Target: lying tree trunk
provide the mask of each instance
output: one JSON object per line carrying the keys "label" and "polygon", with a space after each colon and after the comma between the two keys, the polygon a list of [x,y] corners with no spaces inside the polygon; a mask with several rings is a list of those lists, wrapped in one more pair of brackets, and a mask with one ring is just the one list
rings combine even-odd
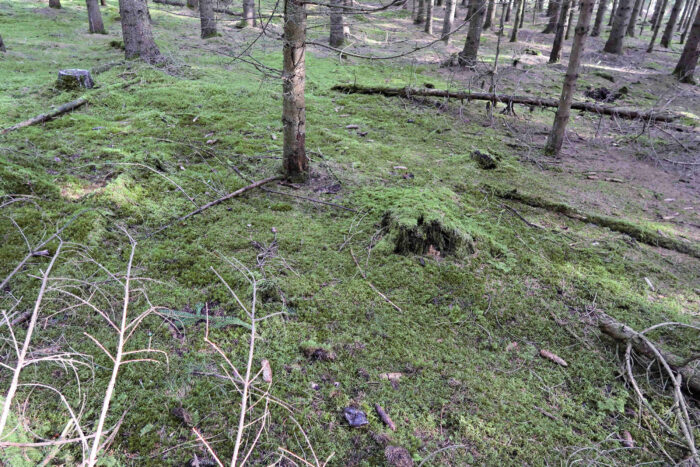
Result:
{"label": "lying tree trunk", "polygon": [[79,98],[79,99],[69,102],[60,106],[55,110],[46,114],[42,114],[4,129],[0,131],[0,135],[2,135],[18,129],[48,121],[56,117],[76,109],[84,105],[88,102],[86,98]]}
{"label": "lying tree trunk", "polygon": [[86,0],[86,4],[87,8],[89,25],[89,32],[95,34],[106,34],[101,14],[97,0]]}
{"label": "lying tree trunk", "polygon": [[693,76],[700,54],[700,7],[698,7],[696,13],[689,36],[678,63],[672,73],[682,82],[693,83]]}
{"label": "lying tree trunk", "polygon": [[[601,314],[598,323],[599,329],[605,334],[620,342],[627,344],[631,344],[635,351],[653,360],[657,359],[656,354],[648,344],[643,335],[626,325],[605,314]],[[671,369],[681,375],[683,379],[682,384],[684,388],[696,396],[700,396],[700,367],[693,368],[689,364],[686,359],[669,352],[663,351],[658,346],[654,345],[663,359],[667,362]]]}
{"label": "lying tree trunk", "polygon": [[[489,101],[493,103],[520,104],[541,107],[558,107],[560,101],[553,99],[541,98],[528,96],[508,95],[477,92],[458,92],[435,89],[368,87],[353,85],[336,85],[332,89],[340,92],[363,94],[379,94],[391,97],[402,97],[406,98],[419,97],[438,97],[473,100]],[[667,112],[648,111],[610,107],[588,102],[572,102],[571,109],[586,111],[606,115],[612,115],[620,118],[650,120],[664,122],[671,122],[679,118],[679,115]]]}
{"label": "lying tree trunk", "polygon": [[570,218],[608,228],[611,230],[625,234],[642,243],[679,252],[700,259],[700,248],[689,243],[669,236],[665,236],[658,233],[623,220],[602,215],[582,212],[571,206],[528,195],[514,190],[499,189],[495,187],[486,186],[494,195],[501,198],[517,201],[527,205],[558,213]]}

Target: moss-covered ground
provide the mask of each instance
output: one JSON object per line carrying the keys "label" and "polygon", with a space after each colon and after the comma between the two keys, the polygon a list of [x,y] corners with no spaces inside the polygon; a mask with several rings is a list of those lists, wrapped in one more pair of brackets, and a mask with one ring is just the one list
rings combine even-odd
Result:
{"label": "moss-covered ground", "polygon": [[[333,84],[348,82],[394,86],[425,82],[446,87],[447,76],[403,61],[372,63],[308,53],[307,142],[314,174],[306,187],[268,186],[275,191],[332,202],[350,210],[256,189],[149,237],[152,232],[205,203],[281,170],[281,101],[279,80],[207,49],[234,51],[258,32],[226,28],[223,36],[205,43],[196,38],[198,23],[158,4],[151,10],[157,41],[170,60],[164,69],[136,61],[120,64],[96,76],[98,87],[83,93],[56,91],[53,86],[58,68],[89,68],[122,59],[123,52],[109,42],[121,40],[116,1],[101,9],[109,35],[87,35],[84,2],[63,0],[63,10],[50,10],[35,0],[0,3],[0,32],[9,51],[0,57],[0,124],[3,128],[84,94],[89,105],[44,125],[32,126],[0,137],[0,194],[5,202],[24,194],[25,200],[3,205],[0,221],[0,277],[10,272],[26,253],[24,234],[32,245],[77,214],[61,238],[74,244],[59,259],[54,276],[97,281],[105,276],[80,255],[88,254],[107,269],[124,274],[130,248],[122,227],[138,240],[134,269],[152,304],[172,310],[245,317],[212,268],[247,300],[251,288],[221,257],[235,257],[257,274],[263,290],[259,313],[285,313],[259,323],[255,368],[267,358],[273,369],[272,396],[289,403],[320,459],[333,454],[331,465],[384,465],[384,440],[407,449],[416,462],[446,447],[426,462],[430,465],[616,463],[623,465],[663,460],[658,443],[679,460],[684,450],[640,410],[633,394],[621,377],[617,346],[597,333],[594,314],[601,310],[638,329],[663,321],[698,322],[698,260],[639,243],[607,229],[495,197],[486,185],[521,189],[535,196],[600,210],[656,230],[697,240],[688,227],[648,217],[616,187],[602,181],[596,191],[619,202],[612,213],[585,198],[569,198],[571,186],[589,190],[578,174],[528,163],[534,149],[520,143],[511,116],[499,115],[488,125],[482,106],[467,107],[464,113],[375,96],[341,95],[328,90]],[[159,317],[150,316],[134,335],[133,348],[150,345],[168,352],[169,365],[144,362],[127,365],[119,377],[107,426],[125,417],[104,461],[105,465],[183,465],[197,456],[208,457],[188,425],[173,415],[173,408],[184,408],[223,459],[230,459],[238,413],[238,394],[228,381],[215,377],[221,361],[204,341],[204,323],[186,325],[182,340]],[[79,370],[80,392],[73,371],[45,363],[25,369],[22,381],[51,383],[78,406],[84,396],[86,429],[95,421],[112,366],[84,332],[113,347],[115,335],[99,316],[85,307],[70,308],[57,292],[49,292],[34,340],[34,351],[83,353],[94,363],[94,375]],[[59,399],[47,390],[23,388],[17,396],[14,410],[36,437],[57,438],[67,420]],[[419,218],[438,221],[467,239],[455,252],[396,253],[397,225],[415,226]],[[301,435],[283,411],[276,408],[252,460],[258,464],[275,462],[281,445],[311,458]],[[4,291],[3,309],[21,297],[20,309],[29,309],[36,297],[45,257],[35,257]],[[211,330],[211,337],[242,367],[247,350],[248,329],[234,325]],[[689,332],[653,336],[683,354],[698,343]],[[367,411],[369,427],[350,429],[341,414],[349,404]],[[281,66],[281,55],[271,39],[252,56],[269,67]],[[481,171],[469,155],[476,149],[499,158],[497,170]],[[120,290],[105,282],[99,304],[119,307]],[[552,113],[535,109],[527,124],[546,129]],[[54,458],[58,463],[77,463],[79,450],[65,446]],[[394,433],[386,428],[373,410],[378,402],[399,427]],[[578,132],[595,131],[596,118],[577,117],[571,127]],[[312,359],[304,350],[314,346],[334,353],[334,359]],[[546,348],[569,362],[566,368],[538,356]],[[662,413],[671,403],[659,393],[650,401]],[[13,359],[9,340],[3,341],[3,362]],[[626,450],[620,440],[626,430],[636,443]],[[131,304],[135,314],[148,305],[142,297]],[[544,229],[529,227],[504,204]],[[9,371],[0,371],[0,388],[9,385]],[[398,382],[381,378],[385,373],[402,373]],[[381,224],[388,210],[396,222]]]}

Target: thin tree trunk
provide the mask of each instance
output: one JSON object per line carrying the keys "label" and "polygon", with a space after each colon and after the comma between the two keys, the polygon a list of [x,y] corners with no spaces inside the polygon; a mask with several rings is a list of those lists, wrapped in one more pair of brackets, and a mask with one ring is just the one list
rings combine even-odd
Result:
{"label": "thin tree trunk", "polygon": [[601,29],[608,3],[608,0],[600,0],[600,2],[597,11],[593,28],[591,32],[591,37],[599,37]]}
{"label": "thin tree trunk", "polygon": [[343,10],[341,7],[343,0],[331,0],[330,21],[330,45],[333,47],[341,47],[344,43],[345,39],[344,35]]}
{"label": "thin tree trunk", "polygon": [[61,5],[60,0],[49,0],[49,7],[51,8],[60,9],[61,7]]}
{"label": "thin tree trunk", "polygon": [[627,28],[626,35],[630,37],[635,37],[635,29],[638,16],[644,0],[635,0],[635,1]]}
{"label": "thin tree trunk", "polygon": [[286,0],[284,8],[283,61],[283,113],[282,117],[284,137],[283,146],[283,161],[285,176],[289,179],[295,181],[304,181],[308,177],[309,167],[305,148],[305,63],[306,21],[305,3],[301,0]]}
{"label": "thin tree trunk", "polygon": [[[243,17],[241,22],[241,26],[246,27],[253,27],[256,25],[255,8],[255,0],[243,0]],[[331,15],[333,14],[331,11]]]}
{"label": "thin tree trunk", "polygon": [[522,0],[522,3],[520,15],[520,22],[519,26],[522,30],[524,24],[525,12],[526,12],[527,0]]}
{"label": "thin tree trunk", "polygon": [[691,83],[695,82],[693,77],[700,53],[700,8],[697,8],[695,16],[687,43],[685,45],[678,63],[673,72],[673,74],[682,82]]}
{"label": "thin tree trunk", "polygon": [[214,9],[214,0],[200,0],[199,3],[200,11],[201,33],[201,38],[205,39],[213,37],[217,35],[217,30],[216,19]]}
{"label": "thin tree trunk", "polygon": [[[649,0],[649,2],[647,5],[645,12],[644,17],[641,23],[640,30],[640,37],[643,33],[645,24],[646,24],[648,16],[649,10],[651,9],[651,5],[653,0]],[[661,0],[655,0],[658,2]]]}
{"label": "thin tree trunk", "polygon": [[451,37],[451,33],[454,22],[456,7],[457,0],[446,0],[446,5],[442,33],[442,40],[447,44],[449,44]]}
{"label": "thin tree trunk", "polygon": [[603,50],[608,53],[618,54],[622,54],[623,50],[623,44],[631,14],[632,4],[632,0],[619,0],[614,19],[613,26]]}
{"label": "thin tree trunk", "polygon": [[[683,44],[690,28],[690,21],[687,21],[685,25],[679,43]],[[697,6],[697,2],[696,0],[693,2],[693,6],[691,9],[691,18],[694,17],[694,13]]]}
{"label": "thin tree trunk", "polygon": [[613,22],[617,9],[618,4],[618,0],[613,0],[612,8],[608,23],[608,26],[612,26]]}
{"label": "thin tree trunk", "polygon": [[668,20],[661,39],[660,43],[662,47],[667,48],[670,46],[675,28],[681,8],[683,0],[675,0]]}
{"label": "thin tree trunk", "polygon": [[162,57],[158,48],[153,38],[149,17],[148,8],[145,0],[119,0],[121,22],[125,54],[126,59],[136,58],[140,58],[146,62],[153,63],[161,61]]}
{"label": "thin tree trunk", "polygon": [[[656,24],[657,19],[659,15],[660,10],[664,2],[660,0],[656,0],[656,2],[652,17],[650,21],[652,25]],[[664,11],[665,9],[665,4],[664,6]]]}
{"label": "thin tree trunk", "polygon": [[493,20],[495,4],[495,0],[488,0],[488,4],[487,9],[485,20],[483,27],[484,31],[490,29],[493,25]]}
{"label": "thin tree trunk", "polygon": [[508,0],[506,15],[505,20],[506,22],[510,22],[511,11],[512,11],[513,0]]}
{"label": "thin tree trunk", "polygon": [[559,16],[559,12],[561,8],[561,0],[557,0],[555,3],[553,0],[550,0],[550,5],[552,5],[552,13],[549,17],[548,24],[542,32],[546,34],[553,33],[555,32]]}
{"label": "thin tree trunk", "polygon": [[565,131],[569,118],[572,101],[576,86],[582,54],[584,50],[593,9],[594,0],[582,0],[580,12],[575,32],[566,74],[563,85],[559,106],[556,113],[553,126],[545,148],[546,152],[553,155],[558,155],[562,147]]}
{"label": "thin tree trunk", "polygon": [[424,22],[425,18],[425,0],[418,0],[418,6],[415,19],[414,22],[416,24],[421,24]]}
{"label": "thin tree trunk", "polygon": [[516,14],[512,31],[511,33],[510,42],[517,42],[517,36],[520,23],[521,15],[521,3],[524,3],[524,0],[516,0]]}
{"label": "thin tree trunk", "polygon": [[99,7],[98,0],[86,0],[87,12],[88,12],[89,32],[92,33],[102,34],[106,34],[102,19],[101,14]]}
{"label": "thin tree trunk", "polygon": [[482,31],[483,20],[485,13],[485,0],[472,0],[470,3],[471,19],[467,36],[464,48],[460,53],[458,59],[460,65],[465,66],[472,66],[476,64],[480,42],[480,38]]}
{"label": "thin tree trunk", "polygon": [[570,37],[570,32],[573,21],[576,8],[576,0],[572,0],[572,5],[570,9],[569,15],[567,23],[565,35],[564,39],[569,41]]}
{"label": "thin tree trunk", "polygon": [[424,29],[426,33],[431,34],[433,33],[433,14],[434,0],[425,0],[426,6],[426,23]]}
{"label": "thin tree trunk", "polygon": [[199,0],[187,0],[186,3],[187,8],[193,9],[198,11],[199,9]]}
{"label": "thin tree trunk", "polygon": [[560,62],[561,52],[564,36],[564,32],[567,18],[570,6],[570,0],[563,0],[561,6],[559,20],[556,28],[555,37],[550,55],[549,62],[551,64]]}
{"label": "thin tree trunk", "polygon": [[649,45],[647,49],[647,53],[651,53],[653,51],[656,39],[657,38],[661,23],[663,19],[668,0],[662,0],[656,20],[653,24],[652,36]]}

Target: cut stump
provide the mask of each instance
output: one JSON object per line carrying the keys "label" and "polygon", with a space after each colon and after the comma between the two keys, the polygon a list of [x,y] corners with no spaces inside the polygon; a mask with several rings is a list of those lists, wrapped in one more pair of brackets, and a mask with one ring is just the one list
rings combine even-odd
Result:
{"label": "cut stump", "polygon": [[58,79],[56,85],[57,88],[63,90],[89,89],[94,87],[94,82],[89,70],[77,69],[67,69],[58,71]]}

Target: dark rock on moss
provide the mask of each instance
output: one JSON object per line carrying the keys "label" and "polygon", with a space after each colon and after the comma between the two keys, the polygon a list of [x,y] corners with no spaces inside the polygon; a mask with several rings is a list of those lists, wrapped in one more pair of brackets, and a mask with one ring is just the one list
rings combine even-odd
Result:
{"label": "dark rock on moss", "polygon": [[359,409],[352,407],[346,407],[343,412],[343,414],[346,420],[351,427],[359,427],[367,425],[369,423],[365,412]]}
{"label": "dark rock on moss", "polygon": [[490,155],[478,150],[472,151],[471,157],[477,164],[481,169],[488,170],[492,170],[498,167],[497,161]]}

